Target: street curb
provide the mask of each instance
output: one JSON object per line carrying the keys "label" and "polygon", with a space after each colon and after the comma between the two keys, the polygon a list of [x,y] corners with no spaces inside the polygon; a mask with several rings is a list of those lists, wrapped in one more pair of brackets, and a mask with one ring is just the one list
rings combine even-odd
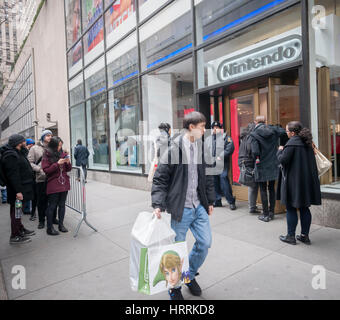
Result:
{"label": "street curb", "polygon": [[6,290],[5,283],[2,270],[1,265],[0,263],[0,300],[8,300],[8,298]]}

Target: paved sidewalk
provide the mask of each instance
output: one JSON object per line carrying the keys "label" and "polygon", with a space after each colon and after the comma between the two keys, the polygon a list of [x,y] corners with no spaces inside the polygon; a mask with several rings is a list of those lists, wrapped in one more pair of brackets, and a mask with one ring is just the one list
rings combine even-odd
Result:
{"label": "paved sidewalk", "polygon": [[[37,231],[31,243],[18,246],[9,246],[10,224],[8,205],[0,205],[0,261],[9,299],[168,299],[167,293],[148,296],[131,291],[129,284],[129,261],[130,231],[139,211],[150,210],[150,196],[148,192],[123,188],[92,181],[87,184],[87,196],[88,220],[100,231],[96,233],[83,224],[77,238],[72,238],[79,219],[78,213],[67,210],[65,225],[71,232],[56,237],[46,236],[46,230],[37,230],[37,222],[30,222],[27,215],[23,218],[25,227]],[[213,245],[197,279],[203,290],[202,299],[340,299],[340,230],[312,225],[311,235],[312,245],[308,246],[300,243],[295,246],[287,245],[279,241],[278,236],[286,233],[286,224],[284,215],[278,215],[271,223],[264,223],[248,213],[247,203],[239,201],[237,211],[229,211],[228,207],[216,208],[211,219],[213,234]],[[25,290],[14,290],[11,284],[14,276],[11,272],[14,265],[21,265],[25,267],[27,281]],[[326,289],[313,290],[311,281],[315,275],[311,272],[314,265],[323,265],[326,269]],[[187,288],[183,288],[183,294],[186,299],[193,299]],[[194,241],[189,231],[187,240],[190,249]]]}

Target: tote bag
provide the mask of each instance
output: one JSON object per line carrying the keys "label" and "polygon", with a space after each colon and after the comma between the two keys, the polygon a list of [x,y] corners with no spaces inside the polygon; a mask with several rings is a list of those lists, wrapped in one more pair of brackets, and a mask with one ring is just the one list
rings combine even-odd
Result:
{"label": "tote bag", "polygon": [[315,156],[318,172],[319,177],[320,177],[326,173],[332,166],[332,164],[315,146],[314,149]]}

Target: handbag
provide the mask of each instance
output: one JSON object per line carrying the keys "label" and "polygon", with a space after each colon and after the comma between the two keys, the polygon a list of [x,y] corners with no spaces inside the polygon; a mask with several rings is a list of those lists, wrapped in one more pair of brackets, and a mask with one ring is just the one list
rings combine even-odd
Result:
{"label": "handbag", "polygon": [[314,149],[315,158],[317,166],[318,172],[318,176],[320,177],[326,173],[332,166],[332,163],[317,149],[315,145],[313,145]]}
{"label": "handbag", "polygon": [[243,160],[240,170],[239,183],[246,186],[253,186],[255,183],[255,169],[251,170],[249,170],[245,165]]}

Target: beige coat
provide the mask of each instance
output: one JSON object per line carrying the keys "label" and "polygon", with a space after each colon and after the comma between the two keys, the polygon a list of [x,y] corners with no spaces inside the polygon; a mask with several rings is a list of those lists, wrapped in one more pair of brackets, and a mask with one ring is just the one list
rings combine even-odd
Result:
{"label": "beige coat", "polygon": [[31,148],[28,155],[28,159],[31,164],[32,168],[36,174],[36,183],[45,182],[46,180],[46,176],[44,172],[41,167],[41,160],[39,164],[36,164],[43,155],[45,150],[45,148],[41,142],[39,141],[38,143]]}

